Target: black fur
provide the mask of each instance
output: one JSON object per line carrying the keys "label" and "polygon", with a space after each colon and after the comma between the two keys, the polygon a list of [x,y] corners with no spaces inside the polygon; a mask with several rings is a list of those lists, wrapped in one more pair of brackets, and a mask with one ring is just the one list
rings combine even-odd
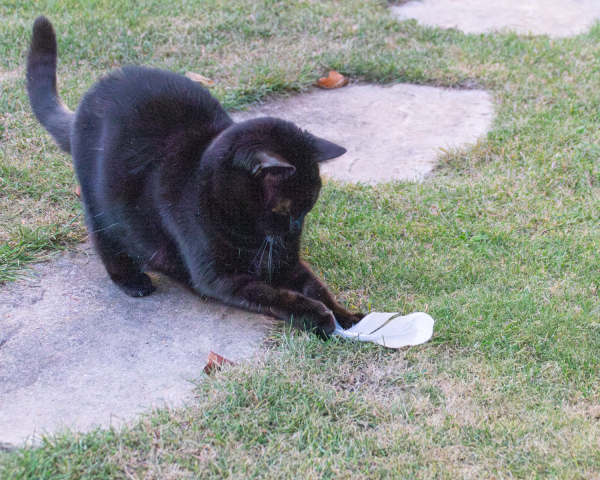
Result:
{"label": "black fur", "polygon": [[56,75],[57,59],[57,45],[55,33],[51,24],[45,17],[41,16],[36,19],[34,23],[31,45],[28,56],[26,79],[28,93],[34,114],[50,133],[61,148],[67,153],[71,153],[71,130],[73,122],[74,114],[62,104],[58,96]]}
{"label": "black fur", "polygon": [[333,314],[346,329],[363,317],[343,308],[298,256],[303,219],[316,203],[321,185],[318,163],[345,153],[345,149],[301,130],[289,122],[267,117],[235,124],[215,98],[205,89],[185,77],[157,69],[130,67],[115,71],[98,81],[84,96],[74,115],[58,99],[56,84],[57,45],[54,30],[46,17],[35,20],[27,68],[28,92],[33,111],[64,151],[71,152],[81,189],[88,229],[111,279],[129,296],[146,296],[155,290],[145,270],[159,271],[199,293],[248,310],[267,313],[300,326],[330,334],[334,327]]}

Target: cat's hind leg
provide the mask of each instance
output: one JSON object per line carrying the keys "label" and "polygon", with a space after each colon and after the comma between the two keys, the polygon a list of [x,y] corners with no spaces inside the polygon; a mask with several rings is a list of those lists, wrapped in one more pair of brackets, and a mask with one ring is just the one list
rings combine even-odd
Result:
{"label": "cat's hind leg", "polygon": [[150,294],[156,290],[147,274],[143,272],[140,263],[133,258],[109,235],[103,232],[96,232],[92,235],[95,246],[111,279],[123,292],[132,297],[142,297]]}

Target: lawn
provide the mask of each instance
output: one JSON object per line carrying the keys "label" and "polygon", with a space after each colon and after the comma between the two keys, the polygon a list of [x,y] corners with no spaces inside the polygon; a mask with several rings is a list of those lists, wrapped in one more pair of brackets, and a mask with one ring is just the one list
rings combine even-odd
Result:
{"label": "lawn", "polygon": [[596,254],[600,238],[600,25],[575,38],[557,39],[510,34],[470,35],[393,20],[384,0],[186,0],[179,2],[109,0],[0,0],[0,282],[26,274],[27,265],[66,248],[74,248],[86,237],[70,157],[60,152],[31,114],[23,85],[23,65],[33,19],[42,12],[54,22],[59,38],[60,93],[71,109],[98,76],[120,65],[138,63],[183,72],[190,70],[214,79],[213,93],[230,109],[239,109],[268,96],[288,95],[305,89],[330,68],[358,81],[382,83],[407,82],[457,88],[487,89],[495,101],[496,117],[487,137],[463,150],[440,152],[438,169],[421,183],[395,182],[373,186],[327,183],[308,223],[303,249],[305,257],[348,306],[372,311],[426,311],[436,319],[435,336],[428,344],[401,351],[333,339],[327,342],[281,327],[267,342],[262,357],[221,371],[208,381],[200,371],[196,402],[184,409],[153,411],[121,430],[101,430],[85,434],[70,432],[47,438],[41,446],[8,452],[0,455],[0,478],[558,478],[600,478],[600,257]]}

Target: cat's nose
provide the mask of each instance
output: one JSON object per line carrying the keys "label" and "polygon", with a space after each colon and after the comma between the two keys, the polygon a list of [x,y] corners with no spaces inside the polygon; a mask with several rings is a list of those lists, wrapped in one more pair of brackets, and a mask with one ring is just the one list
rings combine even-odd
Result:
{"label": "cat's nose", "polygon": [[300,232],[302,228],[302,223],[304,216],[299,216],[301,217],[290,217],[290,233],[295,234]]}

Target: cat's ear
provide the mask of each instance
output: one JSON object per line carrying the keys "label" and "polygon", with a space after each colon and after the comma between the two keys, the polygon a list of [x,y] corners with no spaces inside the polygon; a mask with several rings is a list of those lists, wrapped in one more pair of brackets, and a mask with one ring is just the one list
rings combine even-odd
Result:
{"label": "cat's ear", "polygon": [[316,161],[321,162],[335,158],[340,156],[347,152],[346,149],[334,143],[318,137],[314,137],[315,139],[315,144],[317,151],[317,156]]}
{"label": "cat's ear", "polygon": [[248,171],[254,176],[255,176],[261,173],[268,173],[279,174],[285,176],[290,176],[295,172],[296,168],[281,158],[263,151],[253,154],[248,154],[242,151],[238,151],[234,156],[233,161],[234,166]]}
{"label": "cat's ear", "polygon": [[283,160],[283,159],[276,157],[265,152],[260,152],[255,155],[252,163],[251,170],[252,175],[256,175],[260,173],[267,173],[267,172],[288,177],[295,173],[296,168]]}

